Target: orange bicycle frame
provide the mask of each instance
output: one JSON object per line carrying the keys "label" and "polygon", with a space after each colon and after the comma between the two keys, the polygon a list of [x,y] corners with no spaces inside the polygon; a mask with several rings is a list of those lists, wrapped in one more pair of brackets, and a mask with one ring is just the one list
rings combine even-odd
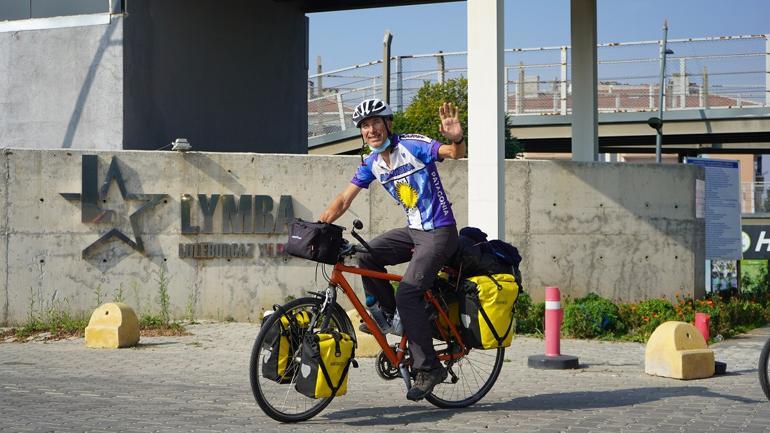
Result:
{"label": "orange bicycle frame", "polygon": [[[396,351],[389,345],[385,336],[368,313],[366,308],[360,301],[344,276],[343,272],[389,281],[402,281],[402,276],[362,268],[347,266],[338,262],[333,269],[330,280],[330,284],[335,285],[341,288],[373,335],[385,355],[393,366],[398,366],[403,360],[408,336],[403,332],[403,335]],[[430,289],[424,293],[426,301],[433,305],[441,318],[449,327],[449,331],[460,345],[460,351],[456,353],[449,353],[437,352],[437,358],[442,361],[461,358],[466,352],[466,348],[458,331]],[[442,338],[447,342],[448,336],[443,326],[437,326]]]}

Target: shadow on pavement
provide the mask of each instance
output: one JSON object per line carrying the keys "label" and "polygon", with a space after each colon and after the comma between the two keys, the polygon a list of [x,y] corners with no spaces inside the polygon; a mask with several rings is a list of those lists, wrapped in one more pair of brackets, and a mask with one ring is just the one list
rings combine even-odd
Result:
{"label": "shadow on pavement", "polygon": [[163,342],[139,343],[135,346],[131,348],[138,350],[150,348],[157,346],[180,344],[180,342],[174,341],[171,341],[167,342]]}
{"label": "shadow on pavement", "polygon": [[[760,401],[732,395],[716,393],[704,387],[696,386],[694,387],[655,387],[622,389],[606,391],[588,391],[542,394],[515,398],[507,402],[503,402],[484,404],[483,402],[457,411],[470,412],[518,411],[573,410],[607,408],[637,405],[673,397],[695,396],[705,398],[720,398],[741,403],[759,403]],[[347,425],[365,426],[386,425],[402,425],[414,422],[427,422],[445,420],[452,413],[444,410],[426,408],[427,402],[423,402],[420,406],[400,406],[342,410],[327,413],[319,417],[319,421],[328,420],[338,420]]]}

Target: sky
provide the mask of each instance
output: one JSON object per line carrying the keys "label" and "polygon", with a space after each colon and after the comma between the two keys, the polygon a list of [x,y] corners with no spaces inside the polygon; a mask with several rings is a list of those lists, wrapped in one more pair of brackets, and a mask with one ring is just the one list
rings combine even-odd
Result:
{"label": "sky", "polygon": [[[438,52],[465,51],[467,46],[466,2],[451,2],[449,3],[308,14],[310,25],[309,65],[315,65],[316,57],[321,55],[325,71],[367,62],[381,57],[384,31],[389,30],[393,33],[392,55],[402,55]],[[664,18],[669,20],[669,38],[676,38],[770,33],[770,0],[597,0],[597,38],[599,43],[661,39]],[[505,48],[552,46],[569,44],[570,36],[569,0],[505,0]]]}

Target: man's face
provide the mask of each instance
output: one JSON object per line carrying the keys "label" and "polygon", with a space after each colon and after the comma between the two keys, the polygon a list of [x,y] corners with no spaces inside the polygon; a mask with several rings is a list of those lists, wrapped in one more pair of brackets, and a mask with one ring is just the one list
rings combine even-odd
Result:
{"label": "man's face", "polygon": [[[378,148],[383,145],[387,138],[386,120],[381,117],[372,117],[361,122],[360,127],[361,133],[364,140],[371,148]],[[388,119],[388,124],[391,124]]]}

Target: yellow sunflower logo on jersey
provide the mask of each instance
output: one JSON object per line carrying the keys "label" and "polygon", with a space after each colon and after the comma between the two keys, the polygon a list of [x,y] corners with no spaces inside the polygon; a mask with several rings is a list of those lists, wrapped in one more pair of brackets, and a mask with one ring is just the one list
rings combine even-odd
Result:
{"label": "yellow sunflower logo on jersey", "polygon": [[407,183],[401,183],[397,185],[396,190],[399,200],[406,209],[411,209],[417,207],[418,193],[415,188]]}

